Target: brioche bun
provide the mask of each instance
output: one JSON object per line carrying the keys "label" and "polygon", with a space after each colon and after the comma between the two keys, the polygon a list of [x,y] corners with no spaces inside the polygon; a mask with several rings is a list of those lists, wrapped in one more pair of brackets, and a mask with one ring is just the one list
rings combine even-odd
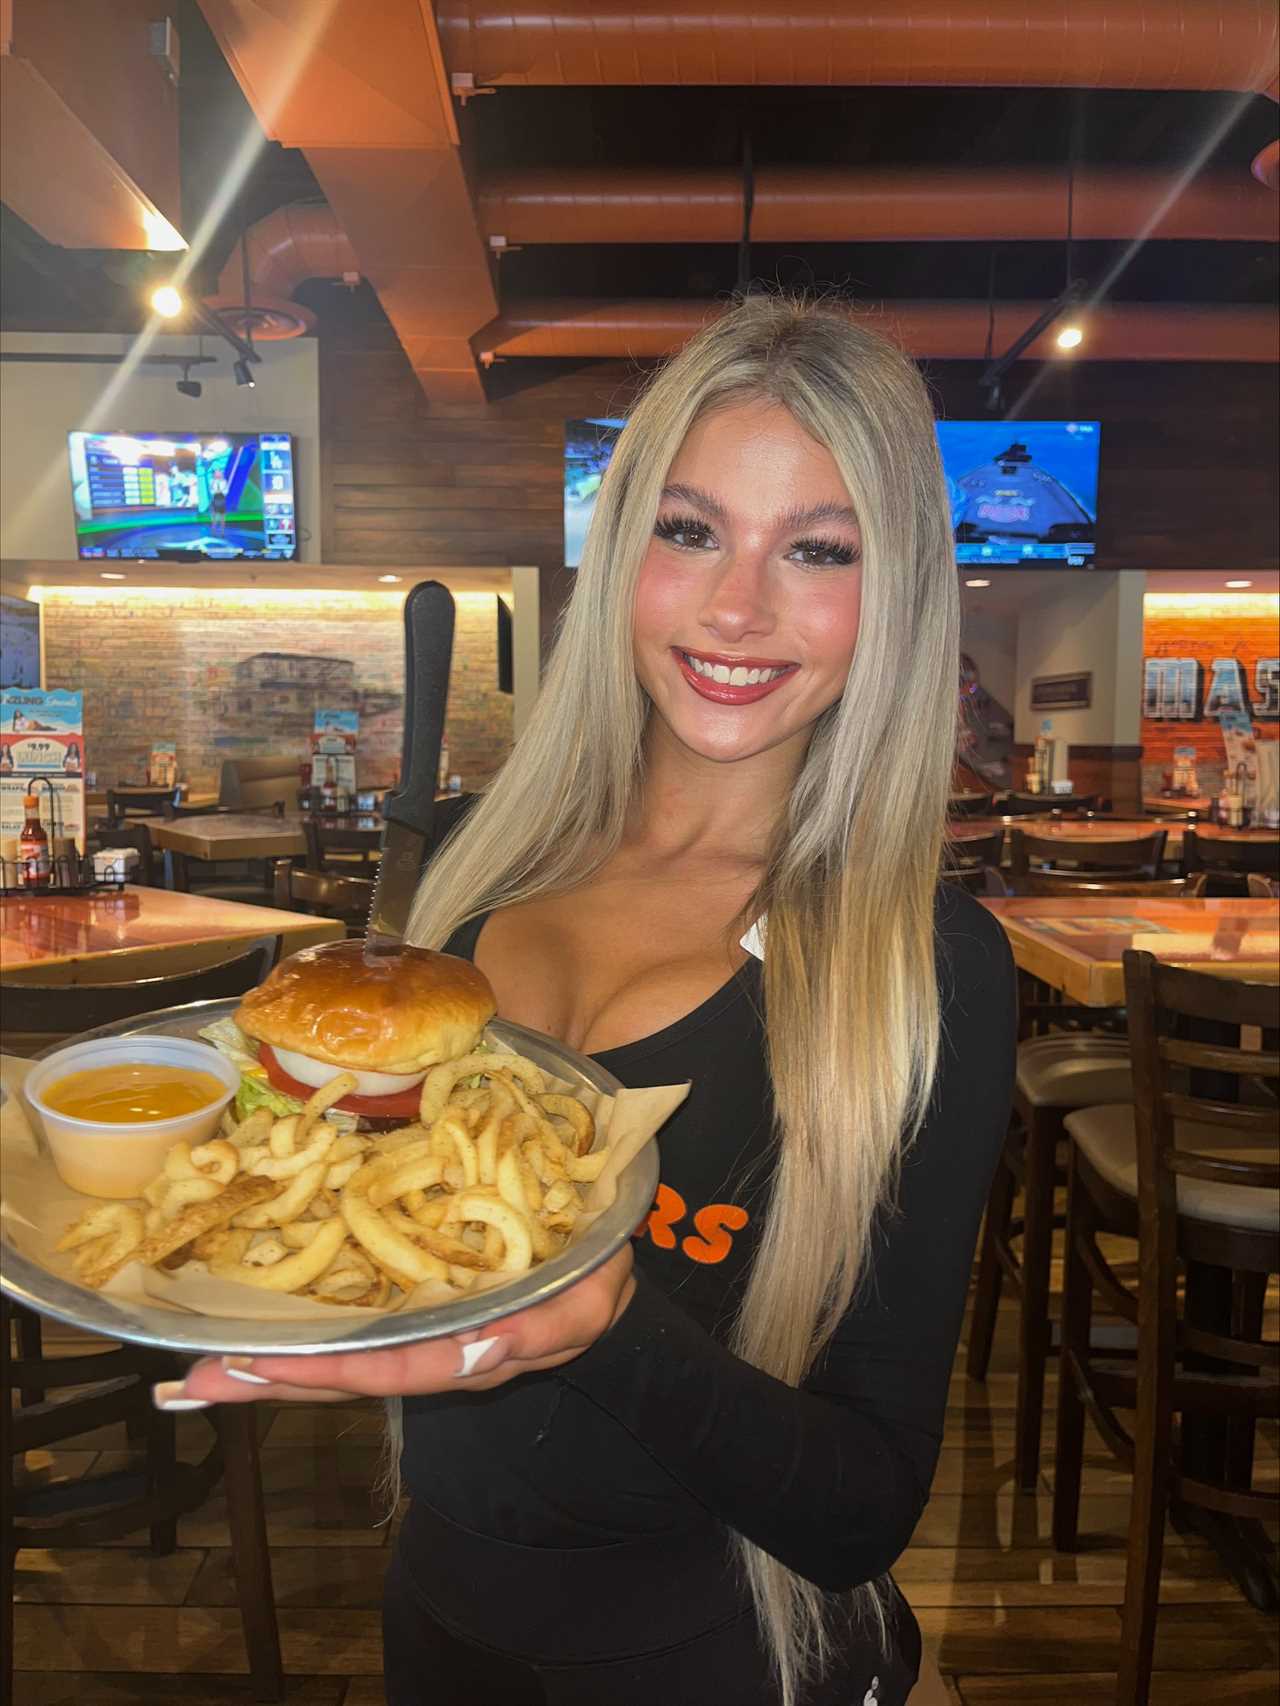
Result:
{"label": "brioche bun", "polygon": [[497,1007],[488,980],[468,960],[409,946],[365,961],[362,941],[350,940],[303,950],[282,961],[262,985],[245,995],[234,1019],[244,1033],[274,1048],[278,1046],[336,1066],[407,1075],[466,1054],[474,1048]]}

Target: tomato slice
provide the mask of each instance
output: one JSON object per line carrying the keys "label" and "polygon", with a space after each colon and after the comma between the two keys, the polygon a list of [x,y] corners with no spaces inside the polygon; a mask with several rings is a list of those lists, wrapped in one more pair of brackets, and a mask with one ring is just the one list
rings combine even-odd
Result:
{"label": "tomato slice", "polygon": [[[403,1090],[380,1096],[349,1095],[333,1105],[339,1110],[368,1118],[414,1120],[419,1113],[422,1092],[419,1084]],[[305,1103],[313,1093],[314,1088],[297,1080],[283,1069],[270,1046],[263,1043],[259,1049],[259,1060],[272,1087]]]}

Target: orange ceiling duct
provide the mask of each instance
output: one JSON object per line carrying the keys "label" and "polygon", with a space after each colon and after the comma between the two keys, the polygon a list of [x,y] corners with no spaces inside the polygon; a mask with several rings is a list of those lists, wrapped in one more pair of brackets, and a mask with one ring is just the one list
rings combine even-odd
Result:
{"label": "orange ceiling duct", "polygon": [[[331,209],[325,204],[296,204],[274,211],[248,229],[236,243],[219,277],[216,293],[205,301],[242,335],[249,331],[259,340],[292,338],[313,329],[314,314],[290,299],[297,286],[309,278],[341,279],[350,284],[357,283],[361,272],[355,252]],[[249,277],[249,306],[244,291],[244,263],[247,246]]]}
{"label": "orange ceiling duct", "polygon": [[[334,230],[347,234],[351,264],[370,281],[430,401],[482,402],[485,395],[468,340],[497,311],[488,257],[478,232],[457,146],[458,134],[431,6],[420,0],[378,0],[356,5],[343,0],[199,0],[203,12],[267,137],[303,150],[333,212]],[[305,257],[296,264],[329,270],[338,252],[322,263],[318,252],[324,243],[318,223],[304,238]],[[282,237],[283,249],[267,263],[291,273],[290,242]],[[241,294],[238,278],[226,278],[232,294]]]}
{"label": "orange ceiling duct", "polygon": [[[522,356],[652,358],[670,355],[725,305],[710,301],[542,299],[511,305],[473,340],[483,366],[496,358]],[[1268,363],[1280,360],[1276,317],[1271,307],[1215,307],[1138,303],[1108,303],[1071,314],[1085,331],[1084,344],[1064,359],[1055,348],[1053,327],[1027,349],[1024,359],[1204,361]],[[988,333],[988,307],[984,301],[899,301],[866,308],[867,319],[919,359],[982,360]],[[993,348],[1007,348],[1048,306],[1039,302],[1004,302],[996,305]]]}
{"label": "orange ceiling duct", "polygon": [[[1061,240],[1067,226],[1067,179],[1064,171],[895,168],[771,167],[755,170],[752,239],[758,242],[1009,240]],[[528,244],[737,242],[742,230],[742,179],[736,171],[581,168],[511,170],[483,181],[476,203],[480,228],[493,247]],[[1275,201],[1249,179],[1202,177],[1184,185],[1174,176],[1149,172],[1091,170],[1077,174],[1073,202],[1073,233],[1078,240],[1143,238],[1277,241]]]}
{"label": "orange ceiling duct", "polygon": [[1276,10],[1264,0],[1113,0],[901,0],[901,4],[833,7],[825,0],[706,0],[563,0],[554,5],[512,6],[511,0],[437,0],[437,25],[455,90],[498,85],[959,85],[1267,91],[1276,85],[1279,52]]}
{"label": "orange ceiling duct", "polygon": [[1259,152],[1252,163],[1251,170],[1256,179],[1273,191],[1280,188],[1280,140],[1271,143]]}

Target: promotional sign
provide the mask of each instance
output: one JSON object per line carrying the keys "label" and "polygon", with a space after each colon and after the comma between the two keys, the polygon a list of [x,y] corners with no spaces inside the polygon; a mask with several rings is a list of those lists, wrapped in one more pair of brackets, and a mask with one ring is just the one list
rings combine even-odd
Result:
{"label": "promotional sign", "polygon": [[1241,793],[1246,804],[1252,806],[1256,797],[1258,778],[1258,751],[1251,718],[1242,711],[1224,711],[1218,718],[1222,733],[1226,760],[1225,774],[1228,783],[1234,783],[1237,778],[1243,783]]}
{"label": "promotional sign", "polygon": [[81,852],[84,848],[85,818],[83,767],[83,694],[78,691],[11,688],[0,691],[0,838],[19,837],[24,820],[23,797],[32,792],[40,799],[40,815],[52,843],[64,838],[74,838]]}
{"label": "promotional sign", "polygon": [[354,796],[356,787],[355,756],[358,737],[358,712],[347,709],[316,709],[311,744],[311,781],[314,788],[333,790],[334,803],[349,802]]}
{"label": "promotional sign", "polygon": [[153,740],[147,766],[147,782],[155,787],[172,788],[177,784],[177,769],[176,742]]}

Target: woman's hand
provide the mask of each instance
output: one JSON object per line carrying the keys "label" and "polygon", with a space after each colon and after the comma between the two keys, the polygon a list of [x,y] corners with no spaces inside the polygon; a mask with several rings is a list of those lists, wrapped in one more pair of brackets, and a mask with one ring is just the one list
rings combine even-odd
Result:
{"label": "woman's hand", "polygon": [[154,1388],[155,1403],[163,1409],[191,1409],[219,1403],[271,1400],[340,1401],[360,1396],[411,1396],[463,1390],[489,1390],[522,1373],[555,1368],[577,1357],[621,1318],[635,1290],[631,1243],[582,1280],[547,1301],[497,1321],[491,1327],[454,1336],[425,1340],[392,1349],[316,1355],[209,1358],[196,1363],[183,1382],[168,1382]]}

